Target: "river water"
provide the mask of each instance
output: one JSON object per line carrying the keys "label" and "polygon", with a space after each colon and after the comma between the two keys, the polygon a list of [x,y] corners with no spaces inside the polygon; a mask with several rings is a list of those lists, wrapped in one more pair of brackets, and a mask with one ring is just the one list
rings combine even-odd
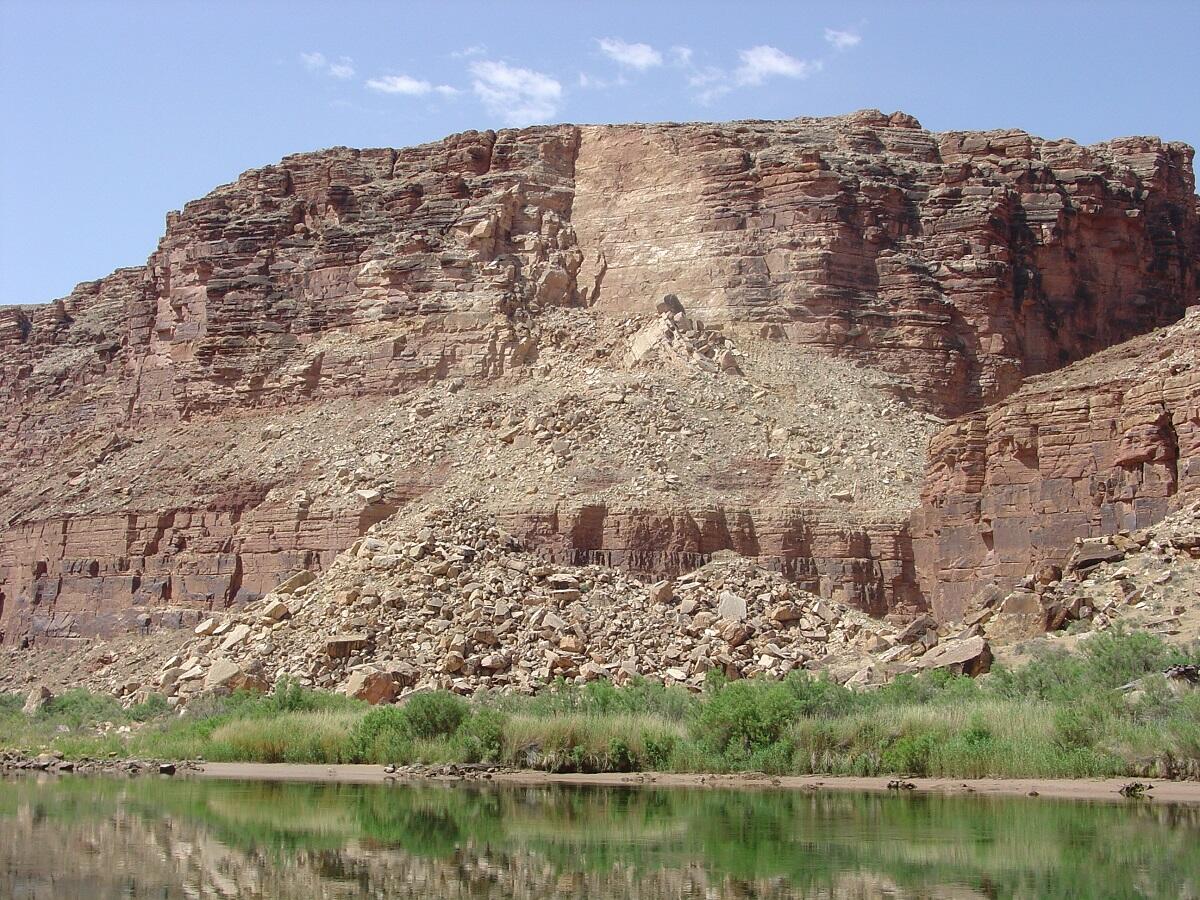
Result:
{"label": "river water", "polygon": [[1071,802],[1040,799],[633,788],[487,787],[472,784],[380,786],[235,782],[209,780],[51,777],[0,780],[0,897],[5,898],[449,898],[642,898],[1011,898],[1200,898],[1200,807]]}

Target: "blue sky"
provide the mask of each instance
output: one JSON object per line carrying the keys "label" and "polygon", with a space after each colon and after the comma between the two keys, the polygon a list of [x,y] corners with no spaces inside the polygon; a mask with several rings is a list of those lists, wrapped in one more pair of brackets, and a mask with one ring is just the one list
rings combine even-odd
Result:
{"label": "blue sky", "polygon": [[518,2],[223,2],[85,2],[0,0],[0,297],[0,304],[47,301],[118,267],[142,264],[163,231],[165,214],[242,172],[292,153],[335,145],[403,147],[465,129],[559,121],[596,122],[717,120],[837,114],[867,107],[910,112],[932,129],[1020,127],[1043,136],[1092,141],[1134,133],[1200,143],[1197,54],[1200,37],[1200,2],[840,2]]}

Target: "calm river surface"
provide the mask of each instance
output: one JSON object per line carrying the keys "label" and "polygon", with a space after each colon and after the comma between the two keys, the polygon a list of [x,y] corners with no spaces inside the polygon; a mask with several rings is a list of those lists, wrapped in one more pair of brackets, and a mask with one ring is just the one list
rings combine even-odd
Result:
{"label": "calm river surface", "polygon": [[321,785],[157,779],[72,778],[0,780],[0,898],[542,898],[887,898],[1200,897],[1200,808],[1015,799],[667,789],[529,787]]}

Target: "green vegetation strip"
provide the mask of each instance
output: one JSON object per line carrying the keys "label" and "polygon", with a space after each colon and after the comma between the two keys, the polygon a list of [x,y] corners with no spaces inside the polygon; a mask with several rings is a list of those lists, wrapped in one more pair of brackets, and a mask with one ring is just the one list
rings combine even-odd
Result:
{"label": "green vegetation strip", "polygon": [[[398,706],[373,708],[344,697],[284,683],[268,696],[237,695],[195,701],[184,715],[175,715],[161,699],[124,711],[114,699],[76,690],[64,693],[33,718],[22,715],[19,695],[0,695],[0,746],[30,752],[55,748],[71,758],[115,756],[250,762],[425,764],[486,762],[557,772],[742,772],[969,777],[1094,777],[1147,774],[1161,776],[1200,774],[1200,690],[1174,691],[1160,674],[1168,665],[1200,661],[1200,646],[1177,649],[1148,634],[1108,633],[1088,640],[1079,656],[1052,652],[1014,671],[1000,669],[978,680],[937,673],[901,677],[881,689],[858,693],[819,677],[796,672],[781,681],[712,679],[699,694],[642,680],[618,688],[604,681],[580,685],[557,684],[535,696],[489,695],[467,700],[445,692],[420,693]],[[97,733],[102,722],[132,726],[128,733]],[[1117,688],[1143,678],[1133,695]]]}

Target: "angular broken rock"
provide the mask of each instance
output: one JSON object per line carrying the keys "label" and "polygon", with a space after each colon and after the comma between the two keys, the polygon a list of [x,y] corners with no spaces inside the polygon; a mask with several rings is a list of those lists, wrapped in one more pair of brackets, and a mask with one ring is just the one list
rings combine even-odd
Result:
{"label": "angular broken rock", "polygon": [[769,615],[770,620],[778,624],[784,625],[799,620],[803,614],[796,604],[788,602],[779,605],[772,609]]}
{"label": "angular broken rock", "polygon": [[956,674],[968,675],[973,677],[988,672],[992,661],[992,654],[987,640],[979,635],[968,639],[944,642],[925,653],[917,662],[918,667],[924,669],[946,669]]}
{"label": "angular broken rock", "polygon": [[902,631],[896,636],[895,640],[897,644],[912,644],[930,629],[935,627],[934,619],[927,615],[922,615],[913,621]]}
{"label": "angular broken rock", "polygon": [[722,619],[741,621],[745,619],[747,614],[747,607],[745,599],[729,591],[722,591],[718,599],[717,616]]}
{"label": "angular broken rock", "polygon": [[23,714],[31,716],[35,715],[43,709],[48,703],[54,699],[54,695],[48,687],[42,683],[30,690],[22,709]]}
{"label": "angular broken rock", "polygon": [[328,637],[325,642],[325,654],[334,659],[347,658],[368,646],[368,635],[361,633],[349,633]]}
{"label": "angular broken rock", "polygon": [[881,635],[874,634],[866,639],[864,646],[867,651],[873,653],[881,653],[891,648],[891,643]]}
{"label": "angular broken rock", "polygon": [[373,705],[391,702],[397,695],[399,688],[392,673],[369,669],[352,672],[345,688],[347,695],[353,698],[365,701]]}
{"label": "angular broken rock", "polygon": [[309,584],[316,580],[316,575],[311,571],[307,570],[303,570],[291,576],[276,587],[273,592],[277,594],[288,594],[293,593],[296,589]]}
{"label": "angular broken rock", "polygon": [[559,641],[559,649],[566,653],[577,654],[582,653],[584,649],[583,641],[576,634],[567,634]]}
{"label": "angular broken rock", "polygon": [[1067,564],[1067,569],[1075,571],[1088,571],[1104,562],[1112,562],[1125,558],[1125,552],[1117,547],[1109,544],[1096,541],[1090,541],[1080,545],[1072,555]]}
{"label": "angular broken rock", "polygon": [[752,636],[753,631],[749,626],[737,621],[726,621],[721,628],[720,633],[723,639],[727,641],[731,648],[735,648],[740,646],[746,642]]}
{"label": "angular broken rock", "polygon": [[290,615],[290,611],[287,605],[281,600],[277,598],[267,604],[262,612],[262,616],[269,621],[276,622],[280,621]]}
{"label": "angular broken rock", "polygon": [[249,626],[245,624],[239,624],[225,636],[220,646],[222,650],[227,651],[233,649],[242,643],[249,637],[251,630]]}
{"label": "angular broken rock", "polygon": [[194,630],[195,636],[208,636],[213,634],[217,628],[219,623],[215,618],[211,617],[198,624]]}
{"label": "angular broken rock", "polygon": [[226,659],[217,659],[211,665],[204,681],[204,690],[245,690],[264,693],[268,686],[263,678],[247,674],[235,663]]}
{"label": "angular broken rock", "polygon": [[648,600],[652,603],[669,603],[673,598],[673,585],[671,581],[667,580],[662,580],[651,584],[648,589]]}

